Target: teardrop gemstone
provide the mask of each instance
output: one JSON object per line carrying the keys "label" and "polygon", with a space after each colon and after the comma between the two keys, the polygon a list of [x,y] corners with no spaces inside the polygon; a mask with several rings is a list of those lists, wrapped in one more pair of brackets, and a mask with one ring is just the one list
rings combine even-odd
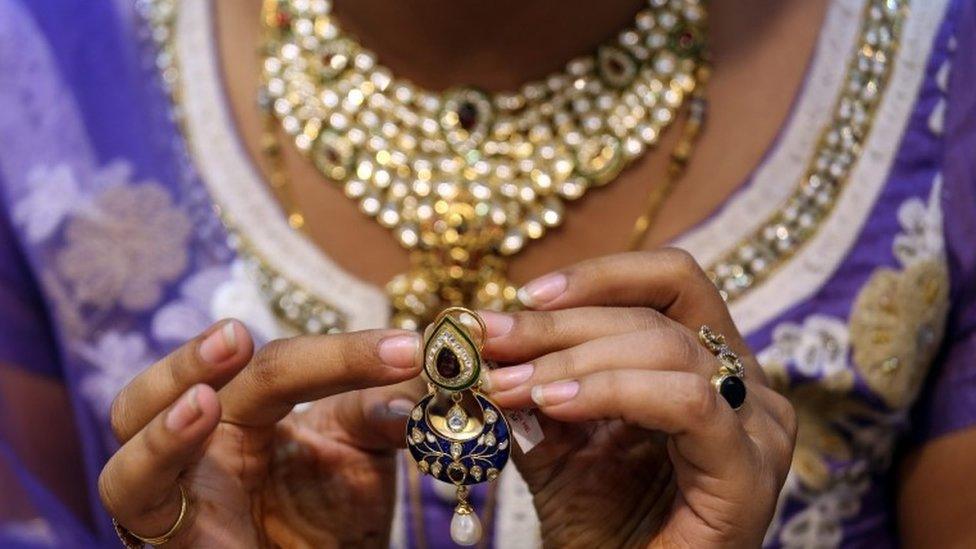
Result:
{"label": "teardrop gemstone", "polygon": [[457,111],[459,125],[466,131],[470,132],[474,129],[478,122],[478,110],[474,103],[470,101],[466,101],[461,104]]}
{"label": "teardrop gemstone", "polygon": [[456,404],[450,408],[446,417],[447,419],[447,425],[450,430],[455,433],[459,433],[464,430],[468,422],[468,416],[462,408]]}
{"label": "teardrop gemstone", "polygon": [[436,368],[439,375],[446,379],[451,379],[459,375],[461,371],[461,365],[456,355],[448,347],[442,347],[438,353],[436,359]]}

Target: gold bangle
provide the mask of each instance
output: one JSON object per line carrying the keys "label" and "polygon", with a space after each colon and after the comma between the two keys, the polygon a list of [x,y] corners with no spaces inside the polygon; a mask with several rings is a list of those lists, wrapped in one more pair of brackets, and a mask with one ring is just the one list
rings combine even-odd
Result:
{"label": "gold bangle", "polygon": [[152,537],[147,537],[141,536],[135,533],[121,525],[113,518],[112,522],[116,532],[123,544],[128,549],[138,549],[146,544],[154,546],[159,546],[168,542],[176,535],[183,525],[189,506],[189,502],[187,494],[182,484],[178,484],[181,499],[180,512],[175,522],[169,530],[160,536]]}

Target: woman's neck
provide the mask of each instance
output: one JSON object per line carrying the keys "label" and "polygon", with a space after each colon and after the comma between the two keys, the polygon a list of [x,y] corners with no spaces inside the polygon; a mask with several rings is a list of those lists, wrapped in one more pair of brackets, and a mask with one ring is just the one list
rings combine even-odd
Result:
{"label": "woman's neck", "polygon": [[527,81],[539,78],[562,67],[572,57],[590,53],[598,45],[632,23],[634,16],[647,0],[607,0],[597,3],[590,0],[403,0],[335,0],[334,11],[342,27],[375,52],[385,65],[395,69],[396,73],[428,88],[442,89],[457,85],[471,85],[492,91],[514,90]]}
{"label": "woman's neck", "polygon": [[[563,67],[570,58],[591,53],[597,46],[632,24],[634,15],[646,4],[646,0],[490,0],[335,0],[334,11],[343,28],[355,36],[399,75],[430,89],[442,89],[459,85],[469,85],[492,91],[516,90],[527,81],[540,78]],[[762,36],[780,16],[794,8],[801,0],[717,0],[708,2],[710,38],[717,65],[747,59],[749,49],[763,42]]]}

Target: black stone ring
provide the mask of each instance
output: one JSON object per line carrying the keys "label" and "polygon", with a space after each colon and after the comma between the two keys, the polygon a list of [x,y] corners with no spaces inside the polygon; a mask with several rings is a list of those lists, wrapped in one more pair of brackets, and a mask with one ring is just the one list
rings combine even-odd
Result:
{"label": "black stone ring", "polygon": [[720,374],[713,377],[713,383],[721,396],[726,400],[733,410],[737,410],[741,408],[745,401],[746,397],[746,387],[742,377],[734,374]]}
{"label": "black stone ring", "polygon": [[744,380],[744,367],[741,361],[734,351],[728,346],[723,335],[715,333],[707,326],[703,325],[699,331],[699,340],[720,362],[719,370],[712,378],[712,382],[718,392],[734,410],[741,409],[746,399],[746,386]]}

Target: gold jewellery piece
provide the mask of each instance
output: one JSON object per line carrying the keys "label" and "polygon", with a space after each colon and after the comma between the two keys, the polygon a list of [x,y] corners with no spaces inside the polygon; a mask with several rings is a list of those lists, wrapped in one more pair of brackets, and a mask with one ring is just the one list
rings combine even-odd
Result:
{"label": "gold jewellery piece", "polygon": [[146,537],[138,535],[119,524],[116,519],[112,519],[113,526],[123,545],[128,549],[140,549],[145,545],[160,546],[165,544],[171,540],[179,531],[182,527],[187,516],[189,507],[189,498],[182,484],[178,484],[181,501],[179,514],[175,522],[169,530],[160,536],[152,537]]}
{"label": "gold jewellery piece", "polygon": [[441,312],[425,332],[423,355],[423,369],[429,381],[429,390],[412,411],[406,427],[407,447],[420,472],[456,486],[458,502],[450,526],[452,540],[462,546],[474,545],[481,539],[483,528],[468,499],[470,485],[496,480],[510,457],[510,427],[501,410],[479,390],[484,363],[481,354],[487,332],[484,322],[479,315],[465,308],[452,307]]}
{"label": "gold jewellery piece", "polygon": [[[705,10],[699,0],[649,0],[631,25],[590,55],[570,60],[563,69],[512,92],[491,93],[470,87],[431,92],[393,75],[372,53],[340,28],[328,0],[264,0],[261,104],[269,119],[268,150],[276,150],[275,134],[281,130],[324,176],[342,186],[346,195],[358,202],[361,210],[389,229],[411,254],[411,269],[387,284],[397,326],[415,329],[429,322],[437,312],[448,306],[500,309],[514,306],[516,290],[506,276],[508,257],[562,222],[565,202],[580,197],[589,189],[607,184],[629,163],[657,144],[661,133],[677,118],[679,109],[698,86],[705,64]],[[271,181],[295,229],[305,224],[285,180]]]}
{"label": "gold jewellery piece", "polygon": [[720,366],[718,371],[711,380],[716,389],[734,410],[740,409],[746,400],[746,386],[744,380],[745,369],[741,359],[728,345],[724,335],[713,332],[707,325],[702,325],[698,334],[700,342],[719,360]]}

